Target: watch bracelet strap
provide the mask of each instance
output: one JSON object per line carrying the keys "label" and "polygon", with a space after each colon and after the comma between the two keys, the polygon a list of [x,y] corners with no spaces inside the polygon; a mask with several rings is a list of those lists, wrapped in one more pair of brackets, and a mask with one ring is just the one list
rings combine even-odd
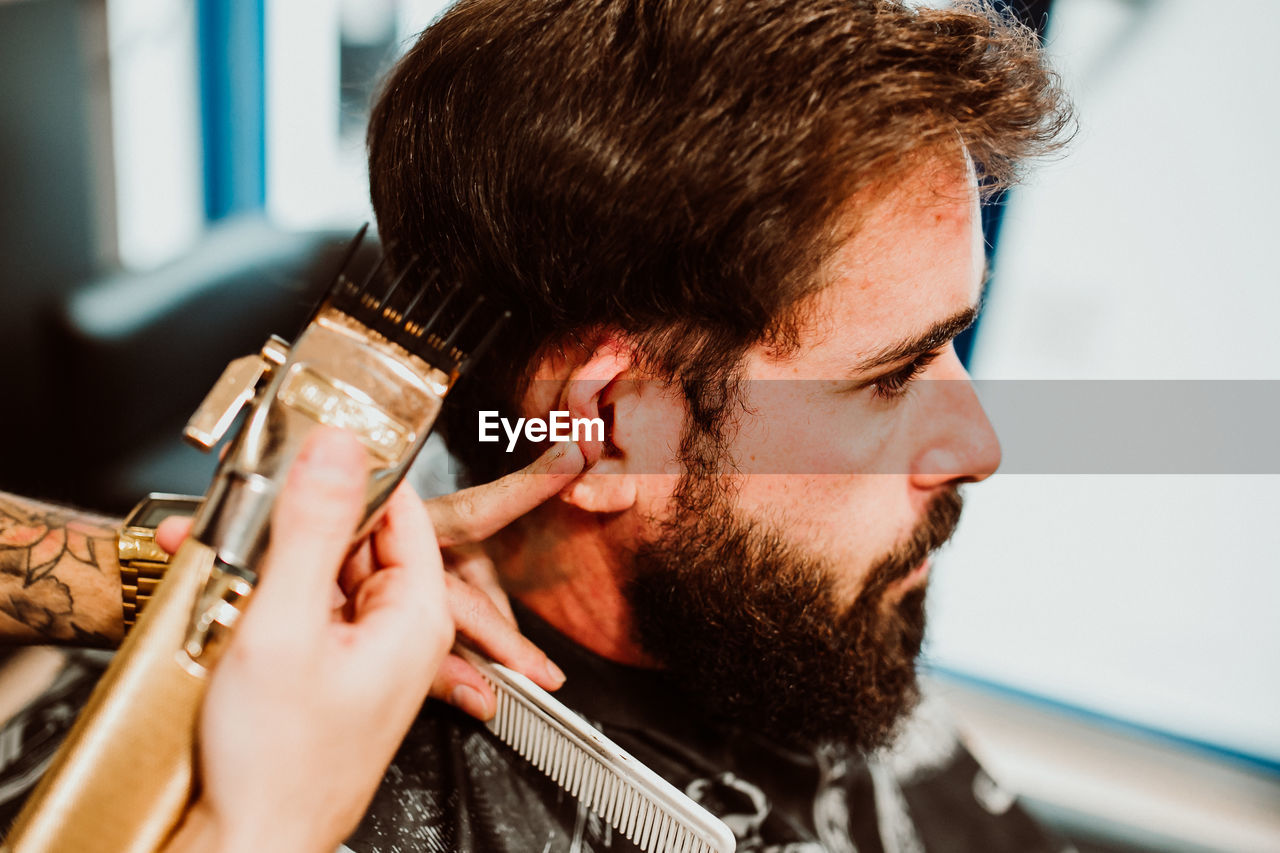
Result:
{"label": "watch bracelet strap", "polygon": [[135,560],[120,563],[124,624],[126,632],[132,627],[150,599],[168,567],[166,562]]}
{"label": "watch bracelet strap", "polygon": [[169,493],[153,492],[136,505],[126,518],[117,535],[117,560],[120,571],[122,613],[124,629],[126,634],[135,624],[169,567],[170,555],[153,540],[158,522],[157,511],[164,515],[193,515],[202,502],[202,497]]}

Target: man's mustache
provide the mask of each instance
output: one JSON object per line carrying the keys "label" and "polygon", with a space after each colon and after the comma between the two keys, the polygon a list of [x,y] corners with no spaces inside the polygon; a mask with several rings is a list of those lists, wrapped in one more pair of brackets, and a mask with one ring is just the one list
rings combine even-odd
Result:
{"label": "man's mustache", "polygon": [[937,496],[928,506],[922,518],[907,541],[896,548],[879,563],[869,576],[867,591],[877,594],[897,581],[904,579],[932,553],[942,547],[953,535],[958,525],[963,509],[963,498],[957,488],[953,487]]}

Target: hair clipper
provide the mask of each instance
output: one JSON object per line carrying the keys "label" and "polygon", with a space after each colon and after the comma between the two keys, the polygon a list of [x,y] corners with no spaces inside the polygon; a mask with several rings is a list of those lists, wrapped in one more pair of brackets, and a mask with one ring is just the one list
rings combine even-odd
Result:
{"label": "hair clipper", "polygon": [[192,797],[196,725],[208,675],[252,593],[269,540],[272,509],[288,469],[312,429],[325,425],[352,431],[366,448],[369,461],[365,514],[357,536],[367,533],[424,443],[451,386],[494,338],[504,317],[483,308],[483,299],[461,300],[459,284],[443,293],[434,281],[402,287],[418,265],[411,261],[387,287],[380,276],[386,257],[361,284],[345,274],[367,227],[351,243],[337,278],[292,346],[273,336],[259,354],[233,360],[187,425],[186,438],[208,450],[220,441],[245,407],[249,409],[222,459],[186,542],[173,557],[163,581],[115,658],[6,839],[4,848],[18,853],[153,853],[177,826]]}

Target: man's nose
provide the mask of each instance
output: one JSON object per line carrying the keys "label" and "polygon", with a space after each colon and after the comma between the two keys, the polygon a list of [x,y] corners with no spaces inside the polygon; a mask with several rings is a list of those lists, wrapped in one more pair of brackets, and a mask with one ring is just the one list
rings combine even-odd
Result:
{"label": "man's nose", "polygon": [[976,482],[987,478],[997,470],[1001,461],[1001,450],[998,438],[979,400],[969,375],[951,348],[938,362],[930,376],[922,378],[928,386],[925,397],[928,405],[922,419],[922,446],[912,465],[911,480],[916,487],[930,490],[963,482]]}

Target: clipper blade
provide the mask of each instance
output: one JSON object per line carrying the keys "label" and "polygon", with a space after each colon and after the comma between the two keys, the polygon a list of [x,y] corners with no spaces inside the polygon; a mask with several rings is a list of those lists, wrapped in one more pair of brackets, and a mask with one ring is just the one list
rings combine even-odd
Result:
{"label": "clipper blade", "polygon": [[492,343],[511,312],[490,307],[482,295],[468,297],[461,282],[446,283],[438,269],[425,265],[418,256],[411,257],[399,270],[391,271],[388,256],[385,252],[372,270],[359,281],[350,277],[348,269],[368,229],[367,223],[349,245],[336,279],[321,301],[320,307],[331,306],[455,379],[466,371]]}

